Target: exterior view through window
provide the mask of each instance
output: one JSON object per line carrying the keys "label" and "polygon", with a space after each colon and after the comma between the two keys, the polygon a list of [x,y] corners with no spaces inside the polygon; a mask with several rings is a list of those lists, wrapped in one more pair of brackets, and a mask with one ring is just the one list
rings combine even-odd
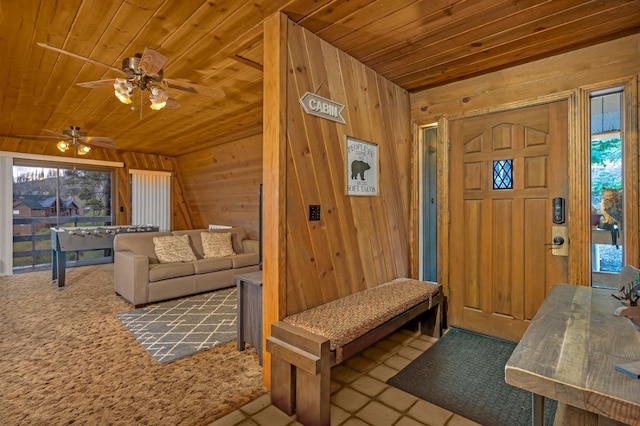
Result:
{"label": "exterior view through window", "polygon": [[[51,227],[62,227],[108,226],[112,224],[111,199],[111,187],[112,177],[110,171],[30,165],[17,165],[13,166],[13,273],[51,268]],[[111,249],[73,252],[67,253],[67,266],[73,266],[109,262],[111,258]]]}
{"label": "exterior view through window", "polygon": [[618,274],[623,266],[624,235],[623,200],[624,189],[623,174],[624,163],[623,159],[622,108],[623,92],[619,89],[591,93],[591,134],[591,242],[592,286],[618,288]]}

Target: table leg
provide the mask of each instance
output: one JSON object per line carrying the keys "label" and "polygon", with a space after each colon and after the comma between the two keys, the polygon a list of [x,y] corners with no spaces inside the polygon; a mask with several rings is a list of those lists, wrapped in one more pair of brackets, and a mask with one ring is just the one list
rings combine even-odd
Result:
{"label": "table leg", "polygon": [[57,274],[58,287],[64,287],[65,285],[66,260],[67,255],[64,251],[58,252],[56,264]]}
{"label": "table leg", "polygon": [[544,396],[532,393],[532,426],[544,426]]}
{"label": "table leg", "polygon": [[242,352],[245,348],[244,333],[244,316],[245,318],[244,309],[244,305],[245,303],[243,299],[243,281],[240,279],[236,279],[237,295],[237,342],[238,350]]}
{"label": "table leg", "polygon": [[58,279],[58,271],[57,264],[58,254],[57,250],[53,249],[52,250],[51,254],[52,260],[52,281]]}

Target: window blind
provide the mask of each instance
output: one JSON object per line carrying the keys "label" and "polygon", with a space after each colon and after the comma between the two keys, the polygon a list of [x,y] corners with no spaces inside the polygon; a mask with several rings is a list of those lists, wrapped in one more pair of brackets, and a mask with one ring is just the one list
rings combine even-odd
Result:
{"label": "window blind", "polygon": [[159,227],[160,231],[170,231],[170,222],[171,206],[170,202],[171,186],[171,172],[140,170],[130,169],[131,179],[131,225],[155,225]]}

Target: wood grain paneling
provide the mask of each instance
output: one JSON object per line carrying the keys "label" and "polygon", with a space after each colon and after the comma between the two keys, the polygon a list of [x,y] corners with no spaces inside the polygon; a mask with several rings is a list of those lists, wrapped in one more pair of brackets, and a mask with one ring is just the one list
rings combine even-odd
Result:
{"label": "wood grain paneling", "polygon": [[[282,319],[286,310],[286,234],[287,230],[286,205],[286,121],[287,105],[286,101],[287,81],[287,49],[288,25],[287,18],[282,14],[274,14],[264,24],[264,65],[265,69],[264,92],[272,107],[262,109],[264,113],[263,176],[263,212],[264,228],[262,237],[263,245],[263,347],[266,347],[266,340],[271,334],[271,324]],[[270,353],[266,350],[263,354],[263,384],[269,388],[271,378]]]}
{"label": "wood grain paneling", "polygon": [[[178,166],[175,158],[149,154],[110,150],[94,147],[86,157],[88,159],[123,162],[125,167],[115,169],[115,183],[114,187],[115,195],[112,207],[117,225],[123,225],[130,224],[131,210],[130,176],[129,169],[155,170],[172,172],[171,193],[171,202],[172,210],[171,229],[192,229],[192,223],[189,210],[185,206],[185,199],[183,193],[181,180],[178,171]],[[62,157],[68,159],[71,154],[61,154],[56,147],[55,142],[31,141],[0,137],[0,151],[6,151]]]}
{"label": "wood grain paneling", "polygon": [[251,238],[258,239],[259,221],[259,185],[262,181],[262,163],[263,159],[262,144],[262,135],[257,135],[181,156],[176,158],[186,202],[186,208],[190,213],[194,228],[206,228],[210,224],[226,225],[244,227]]}
{"label": "wood grain paneling", "polygon": [[[113,137],[120,149],[175,157],[262,133],[263,106],[274,101],[263,94],[264,72],[263,23],[278,11],[389,80],[412,92],[449,83],[635,33],[640,30],[640,0],[472,0],[258,0],[252,1],[212,0],[64,0],[5,0],[0,9],[0,55],[3,59],[0,75],[0,135],[37,134],[44,128],[58,131],[74,123],[95,134]],[[117,77],[113,70],[41,48],[35,42],[43,42],[115,67],[147,46],[168,57],[163,76],[223,89],[227,95],[219,100],[171,89],[170,94],[183,106],[172,110],[150,111],[147,93],[135,92],[135,110],[118,102],[108,86],[89,89],[78,87],[76,83]]]}
{"label": "wood grain paneling", "polygon": [[[287,240],[286,268],[287,306],[282,315],[288,315],[385,282],[398,277],[410,276],[409,255],[410,173],[411,134],[408,93],[357,61],[296,24],[289,22],[288,36],[287,123],[287,203],[286,208]],[[378,144],[379,154],[379,195],[372,197],[345,196],[346,135]],[[347,124],[343,125],[304,113],[298,101],[307,90],[345,105],[343,113]],[[321,221],[308,221],[308,205],[321,205]]]}

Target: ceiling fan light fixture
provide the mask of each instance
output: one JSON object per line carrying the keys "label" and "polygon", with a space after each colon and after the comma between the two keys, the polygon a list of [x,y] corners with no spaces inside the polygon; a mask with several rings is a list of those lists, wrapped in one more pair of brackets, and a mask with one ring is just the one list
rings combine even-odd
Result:
{"label": "ceiling fan light fixture", "polygon": [[128,79],[124,78],[116,78],[113,85],[114,86],[115,96],[123,103],[128,104],[132,103],[131,97],[133,93],[134,87],[132,83]]}
{"label": "ceiling fan light fixture", "polygon": [[84,155],[88,154],[91,150],[92,149],[88,146],[80,144],[78,144],[77,147],[77,154],[80,155]]}
{"label": "ceiling fan light fixture", "polygon": [[65,152],[66,151],[70,148],[70,144],[66,141],[60,140],[62,141],[57,142],[56,146],[61,152]]}
{"label": "ceiling fan light fixture", "polygon": [[150,90],[150,99],[151,103],[150,108],[154,110],[159,110],[165,107],[167,102],[169,98],[168,92],[163,88],[159,86],[155,85],[150,87],[149,92]]}

